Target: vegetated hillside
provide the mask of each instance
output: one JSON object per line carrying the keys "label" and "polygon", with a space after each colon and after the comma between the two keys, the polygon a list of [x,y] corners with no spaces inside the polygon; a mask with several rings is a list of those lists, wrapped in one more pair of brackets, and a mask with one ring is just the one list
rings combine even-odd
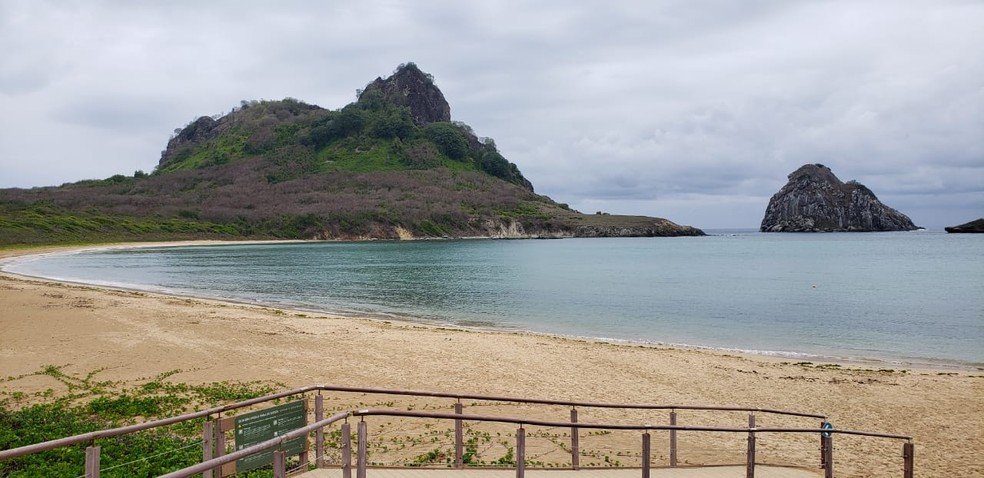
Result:
{"label": "vegetated hillside", "polygon": [[466,124],[450,121],[450,107],[431,77],[412,64],[401,65],[390,78],[373,80],[359,95],[358,101],[335,111],[293,100],[242,102],[239,108],[219,118],[202,117],[175,131],[152,174],[117,175],[104,180],[90,180],[54,187],[0,190],[0,243],[31,243],[136,239],[205,238],[290,238],[335,239],[484,236],[493,237],[641,236],[702,235],[700,230],[657,218],[581,214],[536,193],[515,165],[501,156],[492,140],[478,137]]}

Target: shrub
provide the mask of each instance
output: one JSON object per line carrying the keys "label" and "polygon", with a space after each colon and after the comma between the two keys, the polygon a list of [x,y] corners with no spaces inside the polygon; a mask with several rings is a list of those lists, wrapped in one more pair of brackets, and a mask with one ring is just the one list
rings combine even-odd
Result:
{"label": "shrub", "polygon": [[307,142],[314,146],[317,149],[321,149],[334,141],[360,132],[364,127],[366,123],[366,113],[362,110],[353,106],[349,106],[339,111],[328,115],[313,126],[310,131]]}
{"label": "shrub", "polygon": [[459,160],[464,159],[468,152],[468,143],[466,137],[460,129],[451,123],[445,122],[438,122],[427,125],[423,131],[426,138],[433,142],[440,151],[451,159]]}
{"label": "shrub", "polygon": [[386,113],[374,115],[373,121],[370,130],[371,134],[376,137],[385,139],[394,138],[407,139],[413,131],[414,127],[413,123],[405,109],[401,109]]}

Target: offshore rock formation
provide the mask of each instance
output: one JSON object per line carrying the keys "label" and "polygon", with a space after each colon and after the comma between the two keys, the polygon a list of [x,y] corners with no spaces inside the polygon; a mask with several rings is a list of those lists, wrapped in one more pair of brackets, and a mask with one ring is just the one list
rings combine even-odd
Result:
{"label": "offshore rock formation", "polygon": [[984,217],[961,225],[949,227],[945,227],[945,231],[948,233],[984,233]]}
{"label": "offshore rock formation", "polygon": [[842,182],[823,164],[808,164],[801,167],[788,176],[789,182],[770,199],[760,230],[764,232],[859,232],[882,231],[905,231],[919,229],[907,216],[881,203],[870,189],[855,181]]}

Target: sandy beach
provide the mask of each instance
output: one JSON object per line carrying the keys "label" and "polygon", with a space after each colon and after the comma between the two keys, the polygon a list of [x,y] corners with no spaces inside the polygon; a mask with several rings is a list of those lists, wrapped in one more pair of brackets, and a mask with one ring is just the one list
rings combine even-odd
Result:
{"label": "sandy beach", "polygon": [[[470,330],[267,308],[241,304],[55,282],[1,274],[0,279],[0,378],[34,373],[47,365],[63,365],[66,372],[84,374],[98,370],[99,378],[127,383],[172,370],[182,370],[169,379],[193,383],[268,380],[290,387],[317,384],[413,389],[589,401],[732,405],[825,413],[837,427],[914,436],[917,476],[984,476],[984,371],[914,369],[858,364],[819,365],[786,359],[711,351],[613,343],[526,333]],[[835,445],[838,476],[901,476],[901,442],[844,438]],[[681,457],[696,462],[711,460],[742,462],[741,437],[701,436],[689,436],[682,442]],[[773,437],[759,445],[784,459],[813,465],[818,458],[813,436],[786,447]],[[64,386],[50,377],[32,375],[0,383],[0,393],[33,393]],[[614,412],[594,411],[582,415],[582,422],[625,419]],[[712,416],[701,424],[723,423],[742,427],[745,415]],[[761,425],[817,426],[816,422],[767,417]],[[0,257],[65,250],[56,248],[0,251]],[[665,416],[648,418],[665,422]],[[705,417],[693,415],[690,423]]]}

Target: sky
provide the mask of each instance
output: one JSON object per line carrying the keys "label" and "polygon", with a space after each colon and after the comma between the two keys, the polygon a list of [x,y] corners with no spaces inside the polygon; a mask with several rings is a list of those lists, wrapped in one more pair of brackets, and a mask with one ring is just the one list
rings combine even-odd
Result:
{"label": "sky", "polygon": [[702,228],[757,228],[770,198],[785,182],[788,174],[805,163],[825,163],[843,180],[857,179],[920,226],[939,229],[984,215],[984,1],[653,1],[420,2],[84,1],[2,0],[0,10],[0,187],[32,187],[153,170],[172,132],[200,116],[226,113],[242,100],[295,98],[335,110],[355,100],[356,90],[410,60],[432,75],[451,105],[453,119],[470,124],[479,136],[494,138],[501,152],[532,181],[537,191],[582,211],[653,215]]}

